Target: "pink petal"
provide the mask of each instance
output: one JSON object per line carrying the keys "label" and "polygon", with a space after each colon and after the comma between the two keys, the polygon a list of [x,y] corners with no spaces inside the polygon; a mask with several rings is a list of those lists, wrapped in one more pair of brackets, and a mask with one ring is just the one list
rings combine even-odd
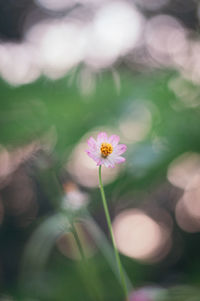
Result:
{"label": "pink petal", "polygon": [[103,163],[106,167],[111,167],[111,164],[110,163],[106,158]]}
{"label": "pink petal", "polygon": [[97,143],[100,143],[107,142],[108,138],[107,135],[108,134],[104,132],[100,132],[97,137]]}
{"label": "pink petal", "polygon": [[112,144],[113,147],[114,145],[114,147],[119,143],[120,137],[116,135],[112,135],[108,138],[108,142]]}
{"label": "pink petal", "polygon": [[84,151],[86,152],[89,157],[94,158],[95,157],[93,152],[89,150]]}
{"label": "pink petal", "polygon": [[122,154],[127,150],[127,146],[124,144],[120,144],[116,146],[114,151],[117,156],[118,154],[118,156]]}
{"label": "pink petal", "polygon": [[89,147],[93,150],[96,150],[97,148],[97,143],[93,137],[90,137],[87,142]]}
{"label": "pink petal", "polygon": [[115,165],[115,162],[112,158],[108,157],[106,158],[102,158],[101,161],[101,165],[105,165],[107,167],[112,167],[112,169]]}
{"label": "pink petal", "polygon": [[120,157],[115,158],[115,163],[118,164],[125,162],[127,160],[123,157],[119,156]]}
{"label": "pink petal", "polygon": [[90,150],[86,150],[86,152],[90,158],[91,157],[96,163],[99,159],[99,157],[97,153],[98,152],[94,152]]}
{"label": "pink petal", "polygon": [[95,162],[97,162],[97,166],[99,166],[103,164],[103,160],[99,159],[97,159],[99,160]]}
{"label": "pink petal", "polygon": [[114,168],[115,166],[115,161],[111,158],[108,157],[107,160],[109,163],[109,167],[110,167]]}

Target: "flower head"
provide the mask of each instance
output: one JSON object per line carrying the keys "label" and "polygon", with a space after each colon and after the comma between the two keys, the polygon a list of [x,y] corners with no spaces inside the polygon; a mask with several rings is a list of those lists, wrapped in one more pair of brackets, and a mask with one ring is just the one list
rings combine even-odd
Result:
{"label": "flower head", "polygon": [[129,297],[129,301],[154,301],[163,299],[166,295],[166,290],[162,288],[158,287],[143,287],[131,293]]}
{"label": "flower head", "polygon": [[119,164],[125,161],[125,158],[121,156],[126,150],[127,148],[125,144],[118,144],[120,139],[118,135],[111,135],[109,138],[106,132],[100,132],[97,137],[97,141],[92,137],[89,138],[87,142],[89,147],[86,151],[86,152],[97,164],[97,166],[104,165],[107,167],[113,167],[116,165],[114,164]]}

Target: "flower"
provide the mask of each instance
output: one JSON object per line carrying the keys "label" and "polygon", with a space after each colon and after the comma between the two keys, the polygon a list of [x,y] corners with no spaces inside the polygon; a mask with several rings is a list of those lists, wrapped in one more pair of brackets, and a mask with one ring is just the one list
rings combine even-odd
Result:
{"label": "flower", "polygon": [[112,168],[117,164],[123,163],[126,159],[120,155],[122,154],[126,151],[127,147],[125,144],[118,144],[120,139],[118,135],[111,135],[109,138],[106,132],[100,132],[97,137],[97,141],[92,137],[89,138],[87,142],[89,147],[90,148],[86,150],[86,152],[90,158],[91,157],[97,164],[97,166],[104,165],[107,167],[112,167]]}
{"label": "flower", "polygon": [[158,287],[143,287],[131,293],[129,297],[129,301],[148,301],[163,300],[163,299],[166,295],[166,290],[162,288]]}

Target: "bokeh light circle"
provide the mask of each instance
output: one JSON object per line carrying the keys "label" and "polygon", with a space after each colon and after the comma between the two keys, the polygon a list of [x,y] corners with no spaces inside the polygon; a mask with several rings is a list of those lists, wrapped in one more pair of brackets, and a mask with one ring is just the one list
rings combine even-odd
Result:
{"label": "bokeh light circle", "polygon": [[[113,223],[113,228],[114,234],[116,241],[117,246],[120,252],[127,256],[140,260],[150,262],[155,262],[161,260],[169,251],[171,247],[171,243],[170,230],[166,227],[158,223],[144,212],[138,209],[132,209],[130,210],[126,210],[119,214],[115,219]],[[159,254],[162,253],[162,256]]]}

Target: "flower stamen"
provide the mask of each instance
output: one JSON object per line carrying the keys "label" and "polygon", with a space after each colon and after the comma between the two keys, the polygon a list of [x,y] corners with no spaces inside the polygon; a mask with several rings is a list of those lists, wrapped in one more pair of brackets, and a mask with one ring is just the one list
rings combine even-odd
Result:
{"label": "flower stamen", "polygon": [[104,159],[105,158],[113,152],[113,146],[111,144],[104,142],[101,144],[101,148],[100,149],[101,151],[101,155]]}

